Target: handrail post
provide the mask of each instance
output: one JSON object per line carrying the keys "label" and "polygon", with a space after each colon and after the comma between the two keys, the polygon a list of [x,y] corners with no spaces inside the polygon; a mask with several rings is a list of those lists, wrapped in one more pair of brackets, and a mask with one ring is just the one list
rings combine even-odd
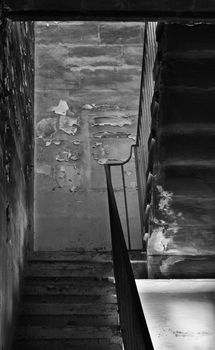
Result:
{"label": "handrail post", "polygon": [[124,198],[125,207],[126,219],[127,230],[128,242],[128,247],[130,251],[131,249],[131,245],[130,228],[129,221],[128,208],[127,195],[126,191],[125,176],[124,171],[124,167],[125,166],[121,165],[121,170],[123,186]]}
{"label": "handrail post", "polygon": [[154,84],[153,86],[152,66],[154,62],[156,54],[156,42],[155,33],[156,23],[151,22],[145,24],[143,50],[142,69],[141,78],[139,104],[136,143],[131,146],[131,151],[128,159],[122,162],[107,162],[108,166],[121,166],[125,208],[126,222],[127,227],[128,243],[129,251],[131,248],[131,235],[129,217],[128,202],[124,171],[124,164],[128,163],[132,156],[132,150],[135,149],[135,157],[137,189],[138,195],[140,218],[141,233],[143,250],[147,250],[143,242],[143,236],[145,232],[145,215],[146,203],[145,198],[146,194],[147,180],[149,170],[152,170],[151,158],[152,154],[148,149],[148,145],[151,133],[151,110],[150,105],[152,101]]}
{"label": "handrail post", "polygon": [[105,167],[107,186],[111,230],[112,250],[115,280],[116,284],[117,299],[119,308],[120,323],[125,350],[154,350],[150,335],[146,321],[137,289],[127,249],[125,240],[119,215],[113,188],[110,173],[110,165],[106,164]]}

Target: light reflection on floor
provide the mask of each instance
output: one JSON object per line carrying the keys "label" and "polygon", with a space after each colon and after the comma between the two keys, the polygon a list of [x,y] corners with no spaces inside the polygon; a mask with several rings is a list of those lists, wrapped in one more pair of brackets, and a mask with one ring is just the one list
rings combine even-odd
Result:
{"label": "light reflection on floor", "polygon": [[154,347],[154,350],[215,350],[215,280],[136,280],[137,286]]}

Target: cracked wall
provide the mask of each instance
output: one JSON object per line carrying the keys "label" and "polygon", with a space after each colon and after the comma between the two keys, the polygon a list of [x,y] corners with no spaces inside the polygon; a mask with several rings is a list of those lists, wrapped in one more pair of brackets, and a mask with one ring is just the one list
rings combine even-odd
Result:
{"label": "cracked wall", "polygon": [[[131,146],[135,141],[138,111],[144,25],[138,23],[58,22],[42,23],[37,22],[36,27],[36,79],[35,83],[36,115],[36,208],[35,212],[36,222],[36,249],[110,249],[109,217],[107,205],[106,187],[103,164],[110,160],[124,160],[128,158]],[[139,248],[141,243],[139,228],[134,159],[125,170],[126,175],[133,234],[133,248]],[[125,225],[121,176],[119,170],[114,170],[114,178],[120,210]]]}
{"label": "cracked wall", "polygon": [[0,241],[0,348],[5,350],[9,348],[12,336],[13,326],[16,313],[16,307],[19,296],[20,283],[24,262],[25,251],[30,247],[32,239],[33,219],[33,127],[33,85],[34,35],[33,24],[30,22],[12,22],[3,20],[0,25],[0,112],[1,116],[0,127]]}

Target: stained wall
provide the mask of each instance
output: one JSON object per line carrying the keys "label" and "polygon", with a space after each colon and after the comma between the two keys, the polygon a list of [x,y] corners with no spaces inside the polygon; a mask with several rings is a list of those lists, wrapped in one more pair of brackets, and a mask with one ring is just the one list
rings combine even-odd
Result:
{"label": "stained wall", "polygon": [[[106,188],[103,165],[108,160],[124,160],[128,158],[131,144],[135,144],[135,139],[138,111],[143,42],[144,23],[68,22],[37,22],[36,28],[35,119],[36,154],[35,191],[35,248],[41,250],[71,249],[76,250],[110,249],[109,214],[108,215]],[[133,249],[141,246],[135,172],[133,158],[125,171],[131,223]],[[122,219],[125,228],[125,219],[121,175],[119,170],[114,170],[113,178]]]}

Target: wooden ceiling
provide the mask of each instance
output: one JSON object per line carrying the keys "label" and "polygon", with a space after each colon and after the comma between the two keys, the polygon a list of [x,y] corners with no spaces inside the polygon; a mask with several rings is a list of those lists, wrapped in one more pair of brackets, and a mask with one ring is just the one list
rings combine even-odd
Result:
{"label": "wooden ceiling", "polygon": [[152,20],[156,21],[160,20],[171,21],[204,21],[215,22],[215,0],[4,0],[4,5],[6,16],[10,18],[21,20],[23,19],[28,20],[91,20],[130,21],[135,20],[139,21]]}

